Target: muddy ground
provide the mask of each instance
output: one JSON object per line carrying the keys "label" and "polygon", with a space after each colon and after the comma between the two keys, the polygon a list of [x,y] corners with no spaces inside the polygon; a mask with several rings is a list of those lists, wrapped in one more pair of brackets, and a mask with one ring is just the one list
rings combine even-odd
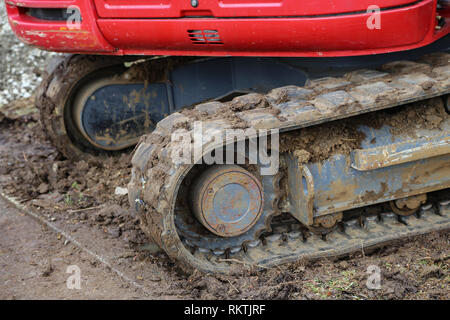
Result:
{"label": "muddy ground", "polygon": [[[105,267],[99,264],[88,255],[73,244],[60,241],[60,236],[16,209],[2,199],[0,199],[2,210],[0,217],[0,231],[1,235],[0,250],[0,299],[64,299],[68,298],[77,299],[83,298],[94,299],[126,299],[139,298],[140,295],[130,288],[130,284],[123,281]],[[82,271],[81,278],[82,290],[70,289],[66,286],[66,281],[72,274],[67,273],[67,268],[73,265],[78,265]],[[103,289],[109,287],[108,291]]]}
{"label": "muddy ground", "polygon": [[[0,125],[0,187],[6,195],[15,197],[25,208],[77,240],[76,246],[63,234],[41,227],[28,216],[1,203],[0,228],[0,298],[6,299],[39,298],[81,298],[227,299],[449,299],[449,232],[436,233],[402,241],[368,252],[359,252],[341,259],[324,259],[316,261],[302,261],[263,271],[250,271],[240,276],[205,276],[199,273],[188,275],[181,273],[140,231],[137,220],[129,208],[126,195],[115,194],[116,187],[125,188],[129,180],[130,160],[127,154],[101,162],[72,162],[62,157],[44,138],[31,100],[15,101],[15,109],[3,107],[4,115]],[[67,289],[65,281],[69,275],[65,273],[67,265],[77,264],[82,271],[82,290],[75,292]],[[367,267],[377,265],[381,271],[381,290],[367,289]],[[28,110],[28,114],[17,116],[17,109]],[[89,256],[81,247],[95,254]],[[106,262],[107,266],[98,260],[95,255]]]}

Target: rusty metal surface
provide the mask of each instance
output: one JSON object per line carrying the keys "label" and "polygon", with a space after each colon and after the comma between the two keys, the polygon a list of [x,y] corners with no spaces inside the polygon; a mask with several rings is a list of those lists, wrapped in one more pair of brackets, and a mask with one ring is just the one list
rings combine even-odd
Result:
{"label": "rusty metal surface", "polygon": [[410,197],[398,199],[395,202],[397,207],[400,208],[416,209],[420,207],[420,205],[424,204],[425,203],[427,199],[426,195],[422,194],[423,195],[418,195]]}
{"label": "rusty metal surface", "polygon": [[450,132],[448,131],[443,134],[430,138],[391,144],[370,149],[354,150],[353,157],[352,167],[361,171],[365,171],[388,167],[391,166],[425,159],[450,153]]}
{"label": "rusty metal surface", "polygon": [[[307,164],[299,166],[296,158],[292,155],[286,155],[288,167],[287,172],[290,184],[288,189],[290,210],[304,225],[311,225],[314,217],[323,216],[328,214],[407,197],[450,187],[450,116],[437,128],[428,130],[412,128],[406,133],[395,135],[391,133],[393,127],[383,126],[378,129],[361,126],[360,130],[367,136],[361,143],[361,149],[356,150],[347,155],[338,154],[326,160]],[[315,188],[309,199],[305,197],[304,192],[302,173],[307,167],[311,175],[307,183]],[[313,207],[305,208],[311,199],[313,199]],[[376,147],[372,147],[372,137],[376,137]],[[355,154],[361,155],[355,162]],[[363,155],[369,155],[362,162]],[[410,111],[414,111],[416,107],[411,107]],[[371,169],[362,171],[362,167]],[[355,163],[363,164],[355,167]],[[426,134],[426,138],[421,137]]]}
{"label": "rusty metal surface", "polygon": [[195,183],[192,199],[192,206],[194,214],[204,227],[216,235],[224,237],[233,237],[247,232],[257,221],[260,218],[263,207],[263,191],[261,183],[251,173],[240,167],[235,165],[224,165],[220,166],[214,166],[203,172]]}
{"label": "rusty metal surface", "polygon": [[[280,196],[280,173],[272,176],[261,176],[261,184],[263,192],[263,206],[260,217],[248,231],[240,235],[232,237],[221,237],[209,232],[202,232],[202,225],[195,219],[194,214],[188,208],[184,207],[176,206],[174,214],[174,222],[178,233],[182,242],[191,247],[195,247],[202,251],[213,252],[216,254],[222,254],[240,250],[245,246],[249,245],[259,237],[261,233],[271,230],[271,220],[280,213],[277,206]],[[178,194],[178,200],[183,199],[186,193],[182,186]]]}
{"label": "rusty metal surface", "polygon": [[[394,240],[438,230],[445,230],[450,228],[450,211],[449,200],[434,204],[437,209],[430,205],[422,207],[420,215],[405,217],[400,221],[394,213],[388,212],[383,213],[379,216],[365,218],[363,226],[359,223],[358,219],[350,220],[344,223],[344,232],[340,231],[336,231],[328,235],[325,242],[321,237],[314,235],[305,242],[301,239],[292,240],[289,236],[287,243],[283,243],[281,240],[277,243],[273,243],[271,247],[271,252],[262,246],[251,252],[246,256],[242,256],[241,260],[253,265],[268,267],[287,262],[295,261],[301,258],[312,258],[338,256],[347,253],[365,249]],[[217,267],[220,262],[216,259]]]}
{"label": "rusty metal surface", "polygon": [[[437,57],[448,62],[441,65],[433,65],[433,58],[422,63],[400,62],[394,66],[386,66],[377,78],[366,78],[367,71],[355,72],[345,78],[333,79],[333,86],[324,86],[324,82],[317,83],[313,81],[306,88],[294,87],[275,89],[263,98],[269,106],[251,106],[236,114],[250,128],[276,128],[282,131],[289,131],[329,121],[346,118],[360,114],[393,107],[448,94],[450,90],[450,65],[448,61],[449,55],[443,54]],[[231,272],[236,269],[235,265],[223,262],[223,256],[197,252],[192,253],[182,242],[175,224],[175,202],[182,182],[193,167],[192,165],[177,165],[171,162],[170,151],[176,145],[169,141],[173,126],[172,120],[181,116],[192,122],[196,119],[188,114],[181,115],[177,113],[170,116],[158,124],[156,130],[142,140],[133,157],[133,174],[129,187],[130,201],[133,207],[138,203],[136,207],[141,219],[143,230],[157,242],[166,252],[173,259],[186,269],[196,268],[208,272]],[[271,266],[305,257],[322,257],[342,254],[391,240],[437,230],[448,229],[450,225],[450,219],[448,215],[448,205],[438,204],[442,210],[439,215],[434,214],[424,215],[423,219],[408,217],[407,225],[398,222],[396,215],[392,213],[394,220],[389,224],[389,215],[380,223],[371,221],[368,228],[347,227],[345,236],[335,232],[329,234],[325,243],[322,239],[312,240],[307,246],[302,246],[303,240],[297,240],[290,245],[282,246],[277,242],[286,237],[275,236],[266,240],[264,247],[256,240],[247,246],[248,251],[239,253],[233,258],[244,263]],[[426,169],[438,176],[437,181],[448,173],[447,169],[441,165],[450,163],[449,155],[422,160]],[[215,130],[220,131],[233,127],[233,123],[219,114],[208,121],[217,123]],[[446,188],[441,182],[422,189],[418,188],[407,191],[405,196]],[[204,155],[223,144],[206,141],[203,146]],[[304,92],[305,89],[310,91],[303,96],[291,92]],[[339,211],[343,208],[332,208],[329,212]],[[149,152],[150,145],[158,144]],[[287,235],[288,239],[297,237]],[[228,105],[222,105],[226,111]],[[245,101],[245,96],[239,98]]]}
{"label": "rusty metal surface", "polygon": [[308,167],[304,165],[299,165],[297,158],[290,154],[286,156],[288,176],[289,192],[288,191],[290,209],[289,211],[299,221],[308,226],[312,225],[314,221],[314,210],[313,212],[315,191],[314,184],[314,179]]}

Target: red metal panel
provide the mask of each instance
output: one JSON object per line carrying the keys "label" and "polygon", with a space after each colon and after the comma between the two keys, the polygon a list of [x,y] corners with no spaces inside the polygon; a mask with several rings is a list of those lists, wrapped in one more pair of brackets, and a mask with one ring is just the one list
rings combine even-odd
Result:
{"label": "red metal panel", "polygon": [[[92,1],[88,0],[6,0],[6,8],[12,30],[24,43],[46,50],[62,52],[104,53],[111,52],[115,50],[104,38],[97,26],[96,22],[97,16]],[[30,7],[41,8],[66,8],[72,5],[79,6],[83,19],[80,28],[71,30],[65,21],[45,21],[36,19],[24,13],[24,8]]]}
{"label": "red metal panel", "polygon": [[[106,19],[98,17],[92,0],[7,0],[7,10],[13,31],[26,43],[45,49],[54,51],[113,54],[117,55],[128,54],[158,55],[253,56],[345,56],[381,53],[411,49],[424,46],[448,34],[450,29],[450,17],[444,12],[440,12],[448,21],[440,30],[436,30],[436,0],[424,0],[408,6],[394,9],[383,10],[381,14],[381,29],[370,30],[367,26],[367,21],[370,15],[365,13],[307,17],[222,18],[144,19]],[[67,7],[76,4],[80,9],[83,19],[80,30],[69,30],[64,21],[50,21],[38,20],[26,14],[22,7],[35,7],[42,8]],[[214,2],[229,6],[245,4],[251,9],[252,1],[238,0],[224,0]],[[260,10],[267,9],[274,2],[262,1],[268,7],[260,6]],[[340,3],[343,10],[345,3],[353,3],[353,1],[335,1]],[[304,3],[319,3],[320,0],[309,0]],[[329,6],[321,6],[320,10],[330,10]],[[150,0],[142,0],[141,3],[150,3]],[[240,14],[242,10],[235,10],[235,14]],[[167,0],[157,0],[160,4]],[[282,3],[290,3],[286,0]]]}
{"label": "red metal panel", "polygon": [[95,0],[97,10],[100,17],[105,18],[179,18],[179,17],[204,15],[216,17],[251,17],[284,16],[305,16],[346,13],[353,12],[367,11],[369,6],[376,5],[382,8],[394,7],[417,2],[417,0],[198,0],[198,5],[195,9],[191,4],[191,0]]}
{"label": "red metal panel", "polygon": [[65,8],[71,5],[86,6],[86,0],[31,0],[4,0],[7,5],[20,7],[39,8]]}
{"label": "red metal panel", "polygon": [[[431,42],[434,38],[435,8],[433,0],[428,0],[407,8],[383,11],[381,15],[381,29],[370,30],[367,26],[368,13],[310,18],[220,19],[180,19],[176,20],[164,19],[141,20],[125,19],[99,19],[98,24],[106,38],[115,46],[122,49],[124,53],[167,54],[279,56],[340,56],[381,53],[414,48]],[[217,31],[214,37],[219,37],[222,44],[196,44],[189,35],[195,30],[206,31]],[[441,31],[440,35],[448,34],[448,26]]]}

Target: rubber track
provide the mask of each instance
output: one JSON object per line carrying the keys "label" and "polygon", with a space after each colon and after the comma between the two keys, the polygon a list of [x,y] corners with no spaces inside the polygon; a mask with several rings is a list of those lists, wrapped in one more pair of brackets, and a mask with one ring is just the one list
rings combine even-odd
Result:
{"label": "rubber track", "polygon": [[[208,127],[214,130],[223,130],[235,127],[236,123],[223,115],[226,108],[248,127],[269,129],[275,128],[283,132],[406,104],[448,94],[450,90],[450,67],[448,54],[433,54],[424,59],[421,63],[403,61],[391,63],[378,70],[361,70],[350,73],[341,78],[328,78],[309,82],[306,87],[290,86],[273,90],[265,96],[251,94],[235,98],[231,103],[221,103],[215,102],[196,106],[196,110],[221,110],[208,118]],[[193,165],[175,165],[171,159],[171,153],[178,145],[170,140],[172,131],[184,124],[188,132],[193,129],[188,126],[198,119],[193,111],[173,114],[159,122],[155,131],[143,137],[134,154],[132,176],[128,187],[130,204],[137,210],[140,217],[142,229],[174,260],[183,268],[190,272],[193,268],[208,272],[232,272],[238,270],[237,265],[200,258],[183,245],[178,235],[174,222],[174,211],[177,194],[181,183]],[[269,266],[306,257],[322,257],[347,253],[380,243],[418,234],[450,228],[450,220],[447,214],[442,216],[436,215],[424,222],[416,222],[412,225],[395,224],[375,229],[371,232],[360,230],[362,234],[338,237],[333,241],[329,240],[325,246],[318,240],[306,251],[292,246],[288,253],[280,254],[266,247],[253,257],[255,250],[249,250],[246,254],[249,258],[241,257],[241,262]],[[211,142],[206,142],[203,146],[204,154],[218,147]],[[243,111],[233,113],[236,105],[244,106]]]}
{"label": "rubber track", "polygon": [[65,156],[70,159],[76,160],[92,158],[92,151],[80,145],[74,143],[67,132],[66,125],[64,119],[64,109],[67,101],[75,86],[86,76],[100,69],[123,64],[124,62],[136,60],[136,57],[116,57],[67,54],[53,58],[49,64],[46,71],[46,75],[37,90],[36,95],[35,104],[39,111],[41,124],[44,132],[48,140]]}

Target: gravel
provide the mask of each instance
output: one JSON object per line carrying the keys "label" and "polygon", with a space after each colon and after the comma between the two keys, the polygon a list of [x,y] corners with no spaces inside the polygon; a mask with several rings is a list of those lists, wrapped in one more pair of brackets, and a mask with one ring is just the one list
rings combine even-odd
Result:
{"label": "gravel", "polygon": [[13,33],[8,22],[4,1],[0,0],[0,108],[4,105],[15,100],[30,97],[42,79],[41,76],[49,58],[55,54],[31,47],[20,42]]}

